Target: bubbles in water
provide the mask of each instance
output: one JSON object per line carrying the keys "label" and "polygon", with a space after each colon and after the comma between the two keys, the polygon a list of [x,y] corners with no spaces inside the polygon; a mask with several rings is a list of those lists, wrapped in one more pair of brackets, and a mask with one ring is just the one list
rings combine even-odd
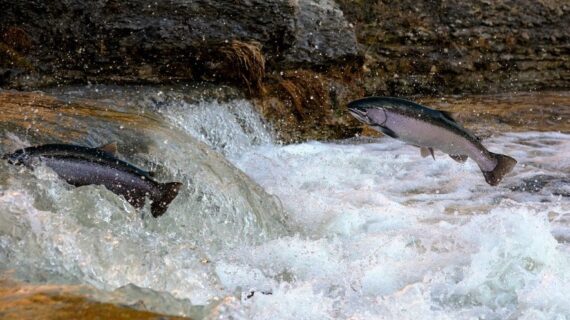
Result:
{"label": "bubbles in water", "polygon": [[[312,142],[286,146],[276,145],[249,103],[238,99],[227,102],[189,102],[183,94],[164,93],[145,96],[147,129],[141,130],[127,126],[119,132],[104,130],[104,120],[83,142],[115,141],[134,148],[124,157],[159,167],[159,181],[181,181],[186,185],[165,216],[159,219],[144,219],[127,202],[101,187],[70,188],[45,167],[31,172],[0,163],[0,268],[17,271],[26,280],[89,284],[108,293],[98,295],[98,299],[131,303],[141,298],[149,309],[210,319],[222,317],[241,319],[445,319],[563,318],[570,314],[568,292],[570,285],[570,203],[566,183],[570,169],[570,136],[558,133],[521,133],[500,135],[484,142],[489,149],[514,156],[520,162],[498,187],[488,187],[474,162],[461,165],[436,152],[436,161],[421,158],[417,149],[394,140],[351,141],[341,144]],[[189,305],[204,305],[203,314],[194,314]],[[120,105],[122,112],[133,112],[129,106]],[[290,215],[284,218],[280,202]],[[281,223],[286,218],[292,233]],[[266,190],[251,182],[243,171]]]}
{"label": "bubbles in water", "polygon": [[[447,318],[451,319],[475,317],[497,318],[520,317],[530,314],[543,316],[566,315],[570,300],[556,293],[565,291],[569,283],[570,247],[555,240],[552,229],[566,230],[570,213],[570,200],[555,195],[560,184],[550,182],[565,179],[570,162],[560,155],[570,152],[570,136],[556,133],[502,135],[484,143],[492,150],[500,150],[517,158],[519,164],[499,187],[491,188],[485,183],[477,166],[470,162],[460,165],[436,153],[436,161],[427,161],[417,154],[417,149],[386,138],[372,144],[325,144],[313,142],[282,147],[261,147],[243,155],[236,163],[269,191],[279,196],[290,213],[292,222],[306,235],[296,238],[282,238],[271,242],[284,244],[268,253],[264,252],[269,243],[248,251],[259,252],[275,264],[271,271],[286,270],[284,281],[297,288],[309,285],[339,306],[327,316],[346,318]],[[525,177],[535,175],[539,171],[551,178],[539,190],[530,192],[514,187]],[[253,268],[267,269],[261,259],[247,258]],[[311,266],[311,273],[299,267],[306,263]],[[298,251],[298,244],[303,242],[306,250]],[[534,144],[533,148],[524,147],[530,140]]]}
{"label": "bubbles in water", "polygon": [[[118,126],[109,125],[108,120],[94,115],[90,118],[94,129],[90,132],[93,136],[70,142],[85,145],[98,145],[95,141],[116,141],[119,146],[120,157],[137,163],[158,164],[160,170],[156,178],[159,182],[180,181],[185,185],[162,218],[151,219],[147,206],[139,213],[120,197],[100,186],[70,187],[48,168],[41,166],[32,171],[1,162],[0,222],[0,257],[5,257],[0,264],[3,270],[16,270],[18,277],[24,280],[88,284],[100,289],[111,291],[131,284],[157,292],[168,292],[172,299],[189,299],[194,305],[204,305],[228,293],[220,289],[213,261],[224,250],[263,242],[286,233],[280,204],[220,155],[184,132],[160,121],[160,116],[144,115],[143,124],[127,125],[119,132]],[[121,105],[121,112],[136,118],[138,110]],[[176,312],[168,306],[152,305],[163,312]],[[50,141],[50,136],[34,140],[34,145]]]}
{"label": "bubbles in water", "polygon": [[255,112],[252,104],[245,100],[235,100],[224,103],[213,101],[204,101],[197,103],[187,103],[183,101],[168,105],[167,108],[161,110],[167,117],[171,121],[194,137],[205,143],[228,158],[236,157],[254,146],[272,143],[272,139],[260,116]]}

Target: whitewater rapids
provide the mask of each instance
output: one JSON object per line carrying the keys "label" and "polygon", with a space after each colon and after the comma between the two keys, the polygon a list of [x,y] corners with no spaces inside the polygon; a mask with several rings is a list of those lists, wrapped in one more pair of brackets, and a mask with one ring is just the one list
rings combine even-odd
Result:
{"label": "whitewater rapids", "polygon": [[[488,150],[513,156],[519,163],[497,188],[488,186],[474,161],[461,165],[437,151],[435,160],[420,157],[419,149],[389,138],[356,138],[332,143],[310,142],[284,146],[274,141],[272,134],[246,100],[188,102],[175,97],[165,98],[155,91],[147,94],[154,105],[158,99],[162,107],[146,109],[161,119],[163,127],[176,132],[179,139],[199,140],[259,184],[284,213],[277,212],[276,205],[251,206],[255,210],[273,209],[268,217],[238,207],[233,213],[254,217],[233,222],[211,222],[195,208],[223,212],[247,199],[249,182],[216,200],[216,191],[201,196],[214,199],[202,208],[183,204],[193,189],[183,191],[163,221],[142,220],[123,200],[98,187],[68,188],[47,169],[31,173],[0,164],[3,180],[0,184],[0,268],[6,272],[18,268],[17,278],[36,282],[85,284],[110,294],[101,299],[124,303],[125,297],[135,296],[154,311],[215,319],[564,319],[570,316],[570,135],[553,132],[501,133],[483,141]],[[169,165],[165,174],[174,178],[184,177],[191,160],[170,141],[150,161]],[[149,140],[164,141],[164,133]],[[241,241],[262,233],[256,241]],[[208,242],[200,242],[203,236],[213,238]]]}

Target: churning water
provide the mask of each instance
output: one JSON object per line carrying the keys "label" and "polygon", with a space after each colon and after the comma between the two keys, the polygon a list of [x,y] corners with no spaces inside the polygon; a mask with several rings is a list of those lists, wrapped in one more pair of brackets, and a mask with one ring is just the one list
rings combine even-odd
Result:
{"label": "churning water", "polygon": [[[116,128],[116,124],[92,119],[94,131],[74,142],[93,145],[115,140],[133,149],[123,157],[144,166],[158,168],[160,181],[183,181],[186,186],[162,219],[143,217],[119,197],[100,187],[71,188],[45,167],[32,172],[0,163],[0,269],[15,273],[15,278],[39,282],[85,284],[102,291],[97,298],[120,302],[137,297],[151,310],[216,319],[565,319],[570,315],[570,135],[551,132],[502,133],[483,141],[490,150],[511,155],[519,161],[513,172],[497,187],[489,187],[473,161],[461,165],[437,151],[435,160],[420,157],[418,149],[388,138],[347,140],[334,143],[311,142],[285,146],[276,144],[249,102],[237,99],[221,102],[204,100],[193,101],[154,89],[142,92],[135,108],[106,99],[106,107],[127,113],[145,112],[146,126]],[[9,140],[42,143],[55,141],[32,139],[19,132],[6,132]]]}

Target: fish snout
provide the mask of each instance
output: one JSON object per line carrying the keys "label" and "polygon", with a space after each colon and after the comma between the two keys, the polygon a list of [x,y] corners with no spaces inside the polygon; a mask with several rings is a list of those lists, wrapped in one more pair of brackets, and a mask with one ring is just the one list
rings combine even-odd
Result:
{"label": "fish snout", "polygon": [[348,105],[348,110],[351,115],[361,122],[365,123],[366,124],[372,124],[372,120],[368,117],[367,113],[367,109],[357,105],[351,104]]}
{"label": "fish snout", "polygon": [[2,155],[1,159],[4,160],[8,161],[8,163],[13,164],[16,159],[15,160],[13,154],[9,153],[6,153]]}
{"label": "fish snout", "polygon": [[3,160],[7,160],[9,164],[14,165],[21,165],[25,162],[24,161],[25,154],[16,152],[12,153],[9,153],[3,154],[1,159]]}

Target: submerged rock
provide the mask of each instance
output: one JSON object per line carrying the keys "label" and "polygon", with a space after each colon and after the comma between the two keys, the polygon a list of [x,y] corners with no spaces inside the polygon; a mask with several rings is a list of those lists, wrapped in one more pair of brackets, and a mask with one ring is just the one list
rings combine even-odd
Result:
{"label": "submerged rock", "polygon": [[44,93],[25,93],[0,91],[0,123],[8,134],[2,149],[7,148],[10,137],[17,136],[34,145],[48,143],[71,143],[89,146],[101,145],[103,140],[117,142],[122,159],[131,158],[135,163],[158,163],[166,176],[177,176],[185,182],[177,200],[179,212],[174,209],[151,225],[158,228],[177,229],[176,223],[188,224],[187,230],[193,229],[202,233],[209,228],[208,239],[192,236],[197,243],[204,242],[215,247],[222,243],[226,246],[233,243],[256,242],[284,234],[283,212],[278,201],[267,193],[219,154],[197,139],[178,130],[155,116],[140,114],[138,108],[145,108],[144,102],[121,106],[121,92],[111,91],[116,100],[92,100],[77,98],[69,98],[65,101]]}
{"label": "submerged rock", "polygon": [[67,285],[34,285],[3,280],[0,283],[0,313],[3,319],[89,319],[95,320],[103,318],[127,320],[131,319],[160,320],[174,320],[191,319],[185,317],[169,316],[145,310],[137,306],[127,306],[95,301],[85,297],[85,293],[95,291],[91,289]]}
{"label": "submerged rock", "polygon": [[522,179],[522,182],[518,184],[508,187],[513,191],[521,192],[538,193],[542,192],[544,188],[553,195],[558,196],[566,197],[570,197],[570,188],[568,187],[570,184],[570,179],[562,177],[553,176],[551,175],[539,174],[528,178]]}
{"label": "submerged rock", "polygon": [[[131,105],[122,101],[120,92],[110,91],[116,97],[97,100],[67,96],[66,101],[44,93],[0,92],[0,124],[4,141],[0,146],[0,154],[14,149],[7,142],[37,144],[66,142],[93,147],[109,141],[117,141],[120,158],[154,171],[158,165],[157,179],[177,179],[185,184],[166,214],[157,219],[150,218],[147,206],[138,212],[122,198],[99,186],[71,187],[46,168],[39,167],[33,171],[10,166],[4,161],[0,161],[0,259],[0,270],[15,270],[16,276],[25,281],[87,283],[99,289],[111,291],[130,283],[157,291],[186,292],[175,298],[189,299],[196,304],[206,304],[212,292],[208,290],[216,280],[211,270],[212,262],[220,252],[248,244],[254,245],[289,234],[284,212],[278,199],[265,191],[217,152],[168,121],[158,111],[143,103]],[[138,88],[139,95],[144,95],[143,90]]]}

